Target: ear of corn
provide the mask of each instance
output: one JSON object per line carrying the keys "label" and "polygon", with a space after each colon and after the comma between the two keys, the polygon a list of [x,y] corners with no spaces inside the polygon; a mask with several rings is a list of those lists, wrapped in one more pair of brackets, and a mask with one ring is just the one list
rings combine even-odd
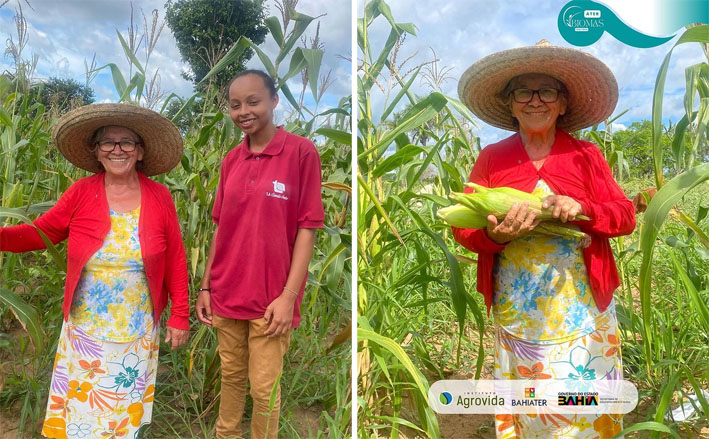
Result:
{"label": "ear of corn", "polygon": [[[454,200],[475,210],[486,210],[488,214],[492,213],[499,219],[504,218],[507,213],[515,203],[519,204],[528,203],[528,209],[537,211],[536,218],[544,220],[553,218],[552,213],[553,209],[542,207],[543,199],[535,195],[512,188],[506,187],[489,188],[473,183],[466,183],[466,186],[474,188],[477,192],[468,194],[462,193],[454,193],[450,195]],[[581,215],[577,215],[575,220],[590,220],[587,216]]]}
{"label": "ear of corn", "polygon": [[[542,209],[543,200],[539,197],[516,189],[507,187],[489,188],[472,183],[465,184],[475,189],[476,193],[451,193],[449,197],[459,204],[443,208],[438,211],[438,216],[453,227],[482,229],[487,226],[487,216],[491,214],[502,220],[505,217],[514,204],[527,203],[529,209],[537,212],[536,218],[542,220],[535,228],[534,232],[550,235],[581,239],[582,246],[586,246],[590,241],[588,235],[574,228],[570,228],[552,217],[552,208]],[[575,219],[588,220],[587,216],[577,215]]]}
{"label": "ear of corn", "polygon": [[465,186],[475,189],[476,193],[500,193],[515,197],[519,199],[529,203],[533,203],[540,202],[540,198],[532,194],[512,188],[508,187],[488,188],[487,187],[470,182],[469,181]]}
{"label": "ear of corn", "polygon": [[474,211],[463,205],[452,205],[438,210],[436,215],[449,225],[460,228],[464,228],[481,229],[486,227],[487,223],[487,217],[483,215],[479,215]]}
{"label": "ear of corn", "polygon": [[558,221],[542,221],[533,230],[533,232],[552,236],[558,236],[580,239],[580,247],[585,248],[590,244],[590,236],[583,232],[575,228],[572,228]]}

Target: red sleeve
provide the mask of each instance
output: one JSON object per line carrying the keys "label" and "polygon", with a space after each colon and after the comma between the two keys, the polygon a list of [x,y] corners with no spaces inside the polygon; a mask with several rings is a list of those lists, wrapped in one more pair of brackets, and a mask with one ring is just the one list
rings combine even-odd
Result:
{"label": "red sleeve", "polygon": [[187,269],[186,255],[175,206],[169,191],[165,187],[165,194],[163,202],[166,207],[166,225],[167,231],[166,268],[164,285],[168,292],[171,303],[170,314],[167,325],[178,329],[189,330],[189,281]]}
{"label": "red sleeve", "polygon": [[[471,251],[478,253],[500,253],[506,246],[498,244],[490,239],[485,229],[464,229],[452,227],[453,235],[456,241]],[[490,187],[489,176],[489,155],[484,148],[476,160],[468,181],[488,187]],[[468,193],[473,192],[472,188],[466,187],[465,192]]]}
{"label": "red sleeve", "polygon": [[79,186],[78,182],[68,188],[53,207],[34,221],[34,225],[26,224],[0,228],[0,250],[17,253],[47,248],[36,229],[40,230],[55,244],[64,240],[68,237],[70,223],[76,203],[76,197]]}
{"label": "red sleeve", "polygon": [[303,152],[300,158],[299,170],[300,178],[297,222],[298,220],[298,228],[323,228],[324,212],[322,201],[321,189],[322,185],[321,176],[321,167],[320,158],[317,150],[311,142],[307,141],[303,148]]}
{"label": "red sleeve", "polygon": [[584,232],[605,238],[627,235],[633,232],[636,224],[634,206],[614,179],[612,173],[599,148],[593,147],[585,148],[594,178],[594,195],[576,199],[583,206],[583,214],[589,217],[591,221],[575,221],[574,224],[580,227]]}

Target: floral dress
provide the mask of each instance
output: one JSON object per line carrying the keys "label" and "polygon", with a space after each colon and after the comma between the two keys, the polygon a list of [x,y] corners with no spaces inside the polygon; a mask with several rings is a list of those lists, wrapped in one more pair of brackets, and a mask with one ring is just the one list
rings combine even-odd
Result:
{"label": "floral dress", "polygon": [[[492,303],[496,329],[494,377],[498,379],[557,379],[572,380],[623,379],[614,302],[603,312],[599,311],[592,294],[582,252],[576,239],[531,234],[508,243],[503,252],[498,255],[493,273],[495,297]],[[561,414],[549,411],[533,415],[495,415],[497,438],[600,439],[610,438],[621,430],[621,415]],[[554,194],[544,180],[539,180],[533,194],[544,197]]]}
{"label": "floral dress", "polygon": [[153,320],[153,309],[144,270],[138,234],[139,208],[123,214],[110,211],[111,228],[100,250],[96,252],[86,264],[77,287],[68,320],[63,323],[58,345],[43,431],[44,437],[66,439],[70,438],[89,439],[135,438],[141,426],[150,423],[159,345],[157,326]]}

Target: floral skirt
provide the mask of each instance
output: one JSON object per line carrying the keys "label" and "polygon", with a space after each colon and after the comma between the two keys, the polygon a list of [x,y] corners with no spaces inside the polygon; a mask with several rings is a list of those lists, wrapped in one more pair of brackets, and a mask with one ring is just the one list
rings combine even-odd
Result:
{"label": "floral skirt", "polygon": [[64,322],[59,340],[42,434],[49,438],[68,439],[72,438],[89,439],[135,438],[141,426],[149,423],[151,418],[159,345],[157,325],[140,337],[130,342],[114,343],[94,338],[69,321]]}
{"label": "floral skirt", "polygon": [[[617,322],[613,313],[612,318],[593,332],[571,341],[555,344],[541,344],[516,338],[498,326],[495,345],[495,379],[532,379],[536,380],[549,379],[590,380],[605,379],[622,380],[622,366],[619,342],[617,335]],[[594,414],[560,414],[549,411],[536,414],[517,414],[495,415],[495,422],[497,439],[519,439],[536,438],[543,439],[608,439],[622,430],[622,415]]]}

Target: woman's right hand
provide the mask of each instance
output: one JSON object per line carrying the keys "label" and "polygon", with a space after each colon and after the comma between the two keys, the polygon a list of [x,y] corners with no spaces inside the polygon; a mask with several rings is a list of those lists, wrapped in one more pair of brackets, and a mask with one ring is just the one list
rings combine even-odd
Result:
{"label": "woman's right hand", "polygon": [[499,244],[505,244],[526,234],[533,230],[540,221],[536,219],[537,211],[529,211],[527,203],[520,204],[515,203],[500,224],[494,214],[487,217],[488,222],[486,228],[488,237],[493,241]]}
{"label": "woman's right hand", "polygon": [[196,306],[196,310],[197,316],[200,322],[208,326],[212,327],[212,320],[211,299],[209,291],[200,291],[197,299]]}

